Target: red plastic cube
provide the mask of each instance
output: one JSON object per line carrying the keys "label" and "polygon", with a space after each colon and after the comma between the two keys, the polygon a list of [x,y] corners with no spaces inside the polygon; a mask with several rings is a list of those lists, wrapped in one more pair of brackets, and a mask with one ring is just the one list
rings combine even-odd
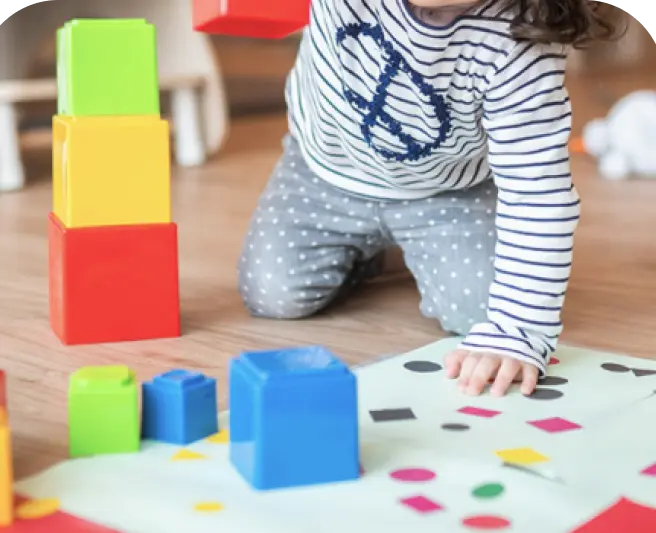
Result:
{"label": "red plastic cube", "polygon": [[180,333],[177,227],[174,223],[141,225],[67,228],[52,212],[49,217],[49,274],[50,320],[52,329],[64,344],[86,344],[177,337]]}
{"label": "red plastic cube", "polygon": [[274,39],[286,37],[308,25],[310,16],[310,0],[193,0],[193,25],[195,30],[205,33],[257,38]]}

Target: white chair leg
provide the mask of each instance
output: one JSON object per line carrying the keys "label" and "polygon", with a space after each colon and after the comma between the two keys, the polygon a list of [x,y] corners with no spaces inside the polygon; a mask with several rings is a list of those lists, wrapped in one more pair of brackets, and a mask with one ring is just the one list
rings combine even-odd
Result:
{"label": "white chair leg", "polygon": [[0,191],[8,191],[17,190],[23,188],[25,184],[25,178],[20,149],[18,125],[18,120],[15,108],[13,104],[9,103],[0,102]]}
{"label": "white chair leg", "polygon": [[175,156],[177,164],[184,167],[188,167],[201,165],[205,162],[207,157],[206,144],[204,139],[200,116],[200,101],[198,91],[192,88],[180,88],[172,91],[172,116],[174,132]]}

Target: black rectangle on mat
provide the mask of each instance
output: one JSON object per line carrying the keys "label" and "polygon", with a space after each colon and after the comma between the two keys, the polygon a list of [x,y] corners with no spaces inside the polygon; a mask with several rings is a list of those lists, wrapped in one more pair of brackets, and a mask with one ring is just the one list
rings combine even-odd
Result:
{"label": "black rectangle on mat", "polygon": [[406,420],[417,419],[411,408],[398,408],[396,409],[370,410],[370,415],[375,422],[401,421]]}

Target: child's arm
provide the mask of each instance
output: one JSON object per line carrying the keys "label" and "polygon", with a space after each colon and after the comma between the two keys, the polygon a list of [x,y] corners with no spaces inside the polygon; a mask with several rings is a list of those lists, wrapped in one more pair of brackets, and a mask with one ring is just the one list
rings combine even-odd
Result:
{"label": "child's arm", "polygon": [[510,52],[491,77],[484,104],[483,124],[489,135],[489,161],[499,192],[497,214],[497,244],[494,262],[495,277],[491,287],[488,308],[488,322],[475,325],[460,347],[465,351],[490,353],[516,359],[534,366],[543,374],[562,330],[561,311],[570,274],[574,233],[580,214],[579,198],[572,184],[568,146],[571,124],[571,109],[569,97],[564,85],[566,58],[560,47],[520,43]]}

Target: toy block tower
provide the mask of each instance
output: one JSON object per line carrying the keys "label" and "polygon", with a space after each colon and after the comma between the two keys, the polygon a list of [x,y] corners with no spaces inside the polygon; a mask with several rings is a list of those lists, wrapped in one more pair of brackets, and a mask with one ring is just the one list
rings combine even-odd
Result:
{"label": "toy block tower", "polygon": [[13,521],[13,504],[14,500],[13,489],[13,470],[11,440],[11,435],[7,410],[6,382],[4,372],[0,371],[0,527],[5,527],[11,525]]}
{"label": "toy block tower", "polygon": [[193,0],[193,21],[194,29],[199,32],[257,38],[274,39],[286,37],[300,30],[309,23],[310,13],[310,0],[270,0],[263,2],[259,0]]}
{"label": "toy block tower", "polygon": [[356,378],[347,366],[322,347],[303,347],[283,350],[245,353],[230,363],[230,459],[235,468],[252,487],[262,490],[354,480],[359,477],[359,448],[357,386]]}
{"label": "toy block tower", "polygon": [[180,336],[177,227],[171,220],[170,165],[170,135],[168,122],[160,117],[159,91],[155,28],[142,19],[87,19],[69,21],[57,32],[58,72],[58,113],[53,119],[53,209],[49,217],[49,282],[51,327],[64,344],[87,344]]}

